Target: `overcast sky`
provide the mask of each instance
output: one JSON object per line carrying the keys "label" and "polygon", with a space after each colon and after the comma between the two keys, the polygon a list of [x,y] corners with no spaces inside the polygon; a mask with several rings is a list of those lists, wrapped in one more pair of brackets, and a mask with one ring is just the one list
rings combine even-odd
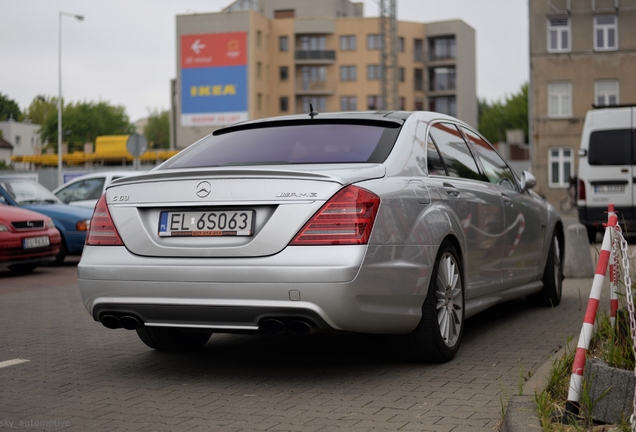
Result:
{"label": "overcast sky", "polygon": [[[17,102],[24,110],[38,94],[58,95],[58,15],[60,11],[85,15],[85,20],[80,22],[71,17],[62,17],[62,61],[63,95],[66,102],[105,100],[115,105],[123,105],[132,122],[147,116],[148,109],[169,109],[169,80],[176,77],[175,18],[176,14],[215,12],[230,4],[233,0],[0,0],[0,92]],[[477,56],[477,97],[494,101],[516,92],[528,78],[528,0],[398,0],[398,20],[425,22],[460,18],[476,30]],[[366,16],[378,16],[378,8],[374,0],[363,0]]]}

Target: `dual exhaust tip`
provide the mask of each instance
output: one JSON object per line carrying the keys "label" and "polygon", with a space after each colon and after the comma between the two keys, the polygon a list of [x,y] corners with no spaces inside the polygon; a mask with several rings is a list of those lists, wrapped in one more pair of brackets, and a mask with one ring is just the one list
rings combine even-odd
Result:
{"label": "dual exhaust tip", "polygon": [[100,322],[106,327],[110,329],[114,329],[123,328],[129,330],[134,330],[142,326],[141,321],[136,318],[132,316],[126,315],[119,317],[112,315],[104,315],[100,318]]}
{"label": "dual exhaust tip", "polygon": [[272,334],[279,334],[288,331],[296,335],[303,336],[317,332],[315,328],[307,322],[298,320],[292,321],[286,324],[279,320],[275,319],[267,319],[259,326],[259,330]]}

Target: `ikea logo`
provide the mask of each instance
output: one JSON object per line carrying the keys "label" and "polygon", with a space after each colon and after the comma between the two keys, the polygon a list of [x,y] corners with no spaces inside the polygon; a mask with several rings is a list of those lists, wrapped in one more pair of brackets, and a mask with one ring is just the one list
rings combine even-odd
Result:
{"label": "ikea logo", "polygon": [[229,84],[223,85],[191,86],[190,91],[190,96],[194,97],[215,96],[236,95],[237,91],[236,89],[236,85]]}

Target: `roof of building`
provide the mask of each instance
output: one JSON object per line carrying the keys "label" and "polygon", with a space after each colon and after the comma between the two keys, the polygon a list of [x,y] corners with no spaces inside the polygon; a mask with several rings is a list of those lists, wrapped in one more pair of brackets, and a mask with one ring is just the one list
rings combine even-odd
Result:
{"label": "roof of building", "polygon": [[0,148],[8,149],[12,150],[14,147],[11,143],[2,138],[0,138]]}

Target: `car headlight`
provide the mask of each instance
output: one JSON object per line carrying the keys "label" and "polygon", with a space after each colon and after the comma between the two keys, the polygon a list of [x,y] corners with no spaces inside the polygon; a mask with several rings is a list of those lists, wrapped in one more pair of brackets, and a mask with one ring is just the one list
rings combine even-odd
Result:
{"label": "car headlight", "polygon": [[90,219],[85,219],[87,220],[83,220],[76,223],[76,227],[77,231],[87,231],[89,227],[90,223]]}
{"label": "car headlight", "polygon": [[0,224],[0,232],[6,232],[10,230],[4,225]]}
{"label": "car headlight", "polygon": [[54,223],[50,218],[47,222],[47,228],[55,228],[55,224]]}

